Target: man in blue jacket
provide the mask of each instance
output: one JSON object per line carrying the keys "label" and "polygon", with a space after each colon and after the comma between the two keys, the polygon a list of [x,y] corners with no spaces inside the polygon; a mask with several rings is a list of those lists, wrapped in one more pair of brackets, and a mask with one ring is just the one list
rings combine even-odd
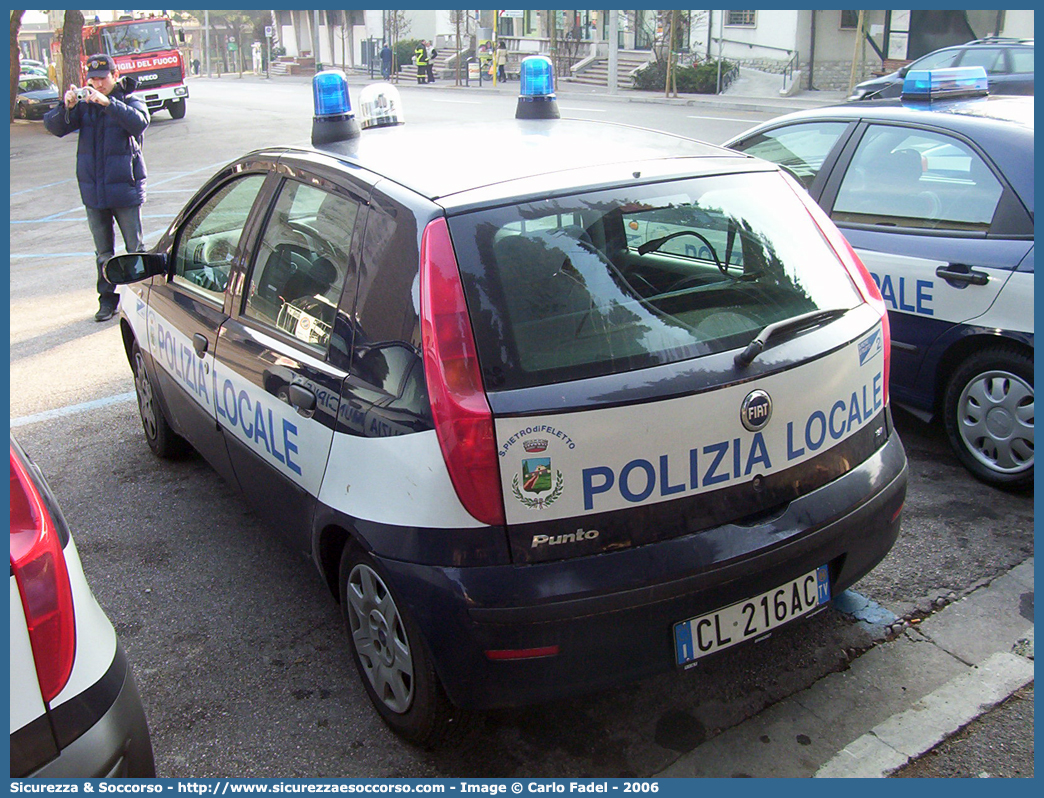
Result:
{"label": "man in blue jacket", "polygon": [[95,248],[99,305],[95,320],[101,322],[113,318],[120,299],[113,285],[104,279],[103,265],[114,253],[114,222],[119,225],[127,252],[143,251],[141,208],[146,196],[146,170],[143,152],[143,134],[151,119],[144,101],[131,95],[137,83],[131,76],[120,79],[115,63],[109,55],[91,55],[87,63],[87,86],[82,89],[71,86],[64,96],[64,102],[46,114],[44,120],[47,130],[59,137],[79,130],[76,166],[76,174]]}

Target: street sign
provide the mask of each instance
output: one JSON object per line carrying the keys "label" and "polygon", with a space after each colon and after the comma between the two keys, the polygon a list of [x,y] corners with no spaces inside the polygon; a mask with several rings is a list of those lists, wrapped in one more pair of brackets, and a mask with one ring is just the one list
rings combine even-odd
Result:
{"label": "street sign", "polygon": [[274,31],[272,26],[265,26],[264,33],[265,37],[271,39],[273,36]]}
{"label": "street sign", "polygon": [[523,18],[524,14],[524,10],[501,10],[498,15],[502,18]]}

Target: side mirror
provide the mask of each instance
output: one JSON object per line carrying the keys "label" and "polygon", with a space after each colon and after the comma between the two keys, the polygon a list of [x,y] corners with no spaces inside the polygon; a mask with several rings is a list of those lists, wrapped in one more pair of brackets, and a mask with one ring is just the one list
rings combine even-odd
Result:
{"label": "side mirror", "polygon": [[185,35],[183,29],[178,29],[177,34],[178,40],[180,44],[185,44]]}
{"label": "side mirror", "polygon": [[105,263],[104,272],[106,280],[115,285],[122,285],[140,281],[150,277],[166,274],[167,270],[167,258],[165,254],[155,253],[131,253],[112,257]]}

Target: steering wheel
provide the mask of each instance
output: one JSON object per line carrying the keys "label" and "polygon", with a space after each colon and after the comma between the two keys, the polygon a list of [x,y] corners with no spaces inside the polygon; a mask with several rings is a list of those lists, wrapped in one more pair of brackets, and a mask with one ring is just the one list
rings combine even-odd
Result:
{"label": "steering wheel", "polygon": [[718,256],[713,244],[705,237],[701,234],[693,230],[681,230],[665,236],[648,241],[639,246],[637,250],[640,255],[644,255],[659,248],[668,241],[681,236],[688,235],[696,237],[706,245],[717,268],[724,276],[729,276],[727,265],[723,264]]}

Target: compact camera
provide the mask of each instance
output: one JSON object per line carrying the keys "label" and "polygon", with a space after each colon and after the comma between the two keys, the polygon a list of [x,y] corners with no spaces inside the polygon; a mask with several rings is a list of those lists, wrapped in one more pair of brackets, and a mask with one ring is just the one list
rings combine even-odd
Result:
{"label": "compact camera", "polygon": [[76,89],[76,97],[77,101],[85,100],[90,96],[91,92],[90,87],[82,87]]}

